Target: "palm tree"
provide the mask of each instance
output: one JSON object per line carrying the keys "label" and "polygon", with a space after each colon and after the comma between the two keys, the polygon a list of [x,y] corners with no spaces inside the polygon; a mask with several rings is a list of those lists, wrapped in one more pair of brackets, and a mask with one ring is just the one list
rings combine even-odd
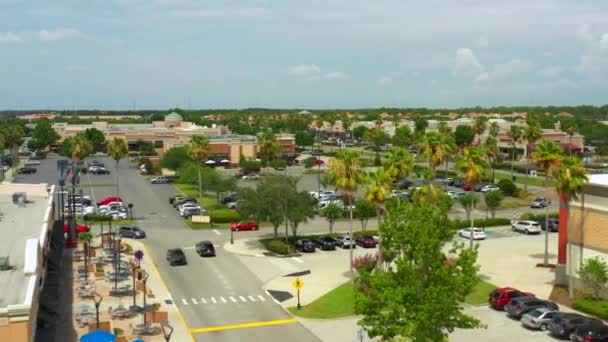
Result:
{"label": "palm tree", "polygon": [[380,116],[375,120],[375,124],[377,128],[379,128],[383,125],[384,121],[382,117]]}
{"label": "palm tree", "polygon": [[119,161],[128,155],[128,149],[127,145],[126,140],[116,137],[114,139],[107,142],[107,153],[111,158],[115,160],[116,178],[116,195],[119,196],[119,176],[118,169]]}
{"label": "palm tree", "polygon": [[438,132],[443,135],[452,135],[453,133],[451,129],[449,127],[446,121],[440,121],[438,124]]}
{"label": "palm tree", "polygon": [[572,155],[572,139],[575,134],[576,134],[577,130],[576,126],[574,124],[570,124],[566,129],[566,133],[568,134],[569,138],[569,155]]}
{"label": "palm tree", "polygon": [[[558,264],[565,268],[566,260],[566,255],[568,236],[569,208],[570,201],[577,198],[582,189],[583,185],[588,181],[587,173],[583,163],[578,157],[568,156],[555,163],[553,167],[552,174],[555,181],[555,186],[558,193],[560,202],[559,211],[560,218],[559,222],[558,243]],[[573,277],[570,277],[569,291],[571,299],[573,295],[573,289],[572,285]],[[571,275],[574,270],[570,270]],[[572,265],[572,261],[568,264]]]}
{"label": "palm tree", "polygon": [[[473,147],[464,148],[461,158],[456,162],[456,170],[460,172],[464,175],[467,182],[469,184],[473,187],[481,183],[482,178],[487,175],[490,166],[488,161],[485,157],[486,153],[483,148]],[[473,248],[473,236],[472,231],[474,227],[474,220],[472,211],[476,200],[470,200],[470,213],[471,211],[470,220],[471,222],[470,247]]]}
{"label": "palm tree", "polygon": [[[542,136],[542,130],[539,124],[531,122],[526,128],[523,135],[526,141],[526,178],[529,178],[529,153],[531,149],[531,145],[534,145]],[[527,191],[528,182],[524,182],[524,190]]]}
{"label": "palm tree", "polygon": [[72,157],[76,157],[79,161],[83,160],[91,154],[94,148],[92,143],[87,137],[82,134],[77,134],[74,138]]}
{"label": "palm tree", "polygon": [[259,153],[263,162],[268,168],[269,162],[273,159],[275,155],[281,152],[281,146],[278,142],[276,136],[271,129],[267,129],[258,134],[258,145]]}
{"label": "palm tree", "polygon": [[487,119],[484,117],[477,117],[475,120],[473,127],[473,131],[474,131],[477,137],[477,139],[480,145],[481,145],[481,135],[485,132],[487,125]]}
{"label": "palm tree", "polygon": [[[350,235],[352,238],[353,226],[353,201],[355,193],[359,186],[365,182],[365,178],[360,166],[358,153],[355,151],[345,149],[337,152],[336,157],[331,159],[327,176],[328,183],[333,185],[338,190],[342,192],[348,200],[348,206],[350,226]],[[349,262],[351,274],[354,281],[353,262],[353,250],[351,244],[350,249],[350,262]]]}
{"label": "palm tree", "polygon": [[401,121],[401,119],[399,115],[399,113],[394,113],[394,114],[390,116],[390,120],[392,123],[395,129],[398,128]]}
{"label": "palm tree", "polygon": [[196,135],[191,137],[190,145],[187,148],[188,155],[197,162],[198,177],[199,199],[202,203],[203,198],[202,189],[201,169],[203,160],[207,159],[208,155],[210,151],[210,145],[209,141],[206,136],[200,135]]}
{"label": "palm tree", "polygon": [[430,170],[434,171],[437,166],[441,165],[441,163],[446,162],[446,178],[447,176],[447,163],[449,155],[453,153],[455,149],[453,140],[451,135],[442,135],[437,132],[429,132],[422,138],[421,151],[427,158],[427,162]]}
{"label": "palm tree", "polygon": [[386,172],[386,174],[390,179],[395,180],[408,176],[412,172],[414,168],[414,159],[412,155],[406,150],[402,148],[395,147],[387,152],[387,158],[384,164],[384,168]]}
{"label": "palm tree", "polygon": [[499,132],[500,132],[500,128],[497,122],[491,122],[489,129],[489,136],[496,138]]}
{"label": "palm tree", "polygon": [[495,181],[495,176],[493,164],[495,160],[499,153],[498,147],[497,144],[497,139],[491,135],[489,135],[486,139],[486,141],[484,145],[490,163],[491,171],[492,183],[496,182]]}
{"label": "palm tree", "polygon": [[12,158],[12,162],[13,166],[17,166],[19,163],[19,158],[18,147],[22,144],[25,134],[23,129],[20,125],[12,124],[11,126],[5,127],[3,133],[5,140],[5,144],[10,150]]}
{"label": "palm tree", "polygon": [[344,134],[345,138],[349,137],[347,133],[350,128],[352,124],[351,120],[345,115],[341,118],[341,123],[343,131],[344,129]]}
{"label": "palm tree", "polygon": [[508,137],[512,140],[511,163],[511,177],[513,180],[514,176],[514,164],[515,154],[516,144],[520,142],[522,138],[523,134],[523,131],[521,127],[516,125],[512,125],[511,124],[510,129],[507,133]]}
{"label": "palm tree", "polygon": [[387,200],[391,193],[390,186],[390,179],[388,175],[383,168],[378,168],[375,173],[368,174],[366,183],[367,187],[365,195],[366,200],[375,204],[378,218],[378,228],[381,221],[381,215],[384,203]]}
{"label": "palm tree", "polygon": [[5,138],[3,133],[0,129],[0,181],[3,181],[4,179],[4,163],[3,165],[4,157],[4,151],[6,147]]}
{"label": "palm tree", "polygon": [[[538,166],[545,170],[544,186],[547,185],[548,178],[551,177],[554,169],[554,165],[562,159],[563,155],[563,149],[552,140],[544,140],[539,146],[538,145],[532,154],[533,159],[537,164]],[[544,264],[548,266],[548,228],[545,228],[545,241],[544,260]],[[548,213],[549,206],[545,205],[545,227],[548,227]]]}

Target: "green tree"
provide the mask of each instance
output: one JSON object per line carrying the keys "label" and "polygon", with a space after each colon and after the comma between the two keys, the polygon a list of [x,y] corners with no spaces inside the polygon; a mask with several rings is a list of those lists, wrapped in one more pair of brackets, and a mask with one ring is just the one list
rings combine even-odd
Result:
{"label": "green tree", "polygon": [[340,204],[336,203],[330,203],[320,211],[321,216],[325,217],[329,224],[329,234],[332,234],[335,221],[340,218],[344,216],[344,209]]}
{"label": "green tree", "polygon": [[353,136],[358,139],[360,140],[364,138],[365,135],[369,129],[365,126],[360,125],[360,126],[355,127],[353,130]]}
{"label": "green tree", "polygon": [[315,206],[314,199],[305,191],[293,191],[286,194],[282,194],[286,207],[286,217],[294,238],[297,236],[298,229],[300,224],[305,223],[311,218],[315,217]]}
{"label": "green tree", "polygon": [[510,129],[507,133],[508,137],[510,138],[512,143],[511,158],[511,177],[513,180],[514,174],[514,162],[515,158],[516,144],[520,142],[523,136],[523,131],[522,127],[516,125],[512,125],[511,124]]}
{"label": "green tree", "polygon": [[285,213],[283,203],[283,194],[290,194],[295,188],[290,184],[295,181],[282,175],[271,175],[262,178],[255,189],[247,188],[240,188],[237,194],[239,201],[239,206],[238,210],[241,216],[247,218],[259,221],[267,221],[272,224],[274,231],[274,237],[277,239],[279,226],[284,223],[285,217]]}
{"label": "green tree", "polygon": [[443,135],[452,135],[453,133],[451,129],[449,127],[446,121],[440,121],[438,124],[438,132]]}
{"label": "green tree", "polygon": [[89,139],[84,134],[80,133],[75,136],[73,140],[73,145],[71,157],[73,158],[75,157],[79,160],[83,160],[87,157],[90,156],[93,151],[93,145]]}
{"label": "green tree", "polygon": [[114,139],[107,142],[107,154],[115,161],[116,177],[116,195],[118,196],[120,195],[119,190],[119,174],[118,169],[119,161],[128,155],[128,150],[127,145],[125,140],[117,137],[114,138]]}
{"label": "green tree", "polygon": [[575,134],[576,134],[577,130],[577,129],[575,124],[569,124],[566,128],[566,132],[569,136],[569,154],[572,155],[572,139]]}
{"label": "green tree", "polygon": [[389,197],[391,193],[390,184],[390,178],[384,169],[380,168],[373,173],[368,174],[365,182],[366,186],[365,199],[370,202],[374,203],[376,206],[376,210],[379,224],[382,216],[383,207],[385,202]]}
{"label": "green tree", "polygon": [[474,140],[476,133],[473,127],[466,125],[460,125],[455,128],[454,137],[455,143],[459,148],[463,148],[470,145]]}
{"label": "green tree", "polygon": [[494,163],[496,159],[499,155],[499,151],[497,143],[497,140],[494,136],[490,135],[486,138],[486,141],[484,145],[487,155],[488,158],[490,162],[491,172],[492,183],[496,182],[495,181],[495,171],[493,163]]}
{"label": "green tree", "polygon": [[414,137],[409,126],[405,125],[404,126],[400,126],[395,129],[395,133],[392,138],[392,142],[393,146],[408,147],[414,144]]}
{"label": "green tree", "polygon": [[[353,206],[355,194],[360,185],[365,182],[365,177],[360,166],[358,152],[344,149],[337,152],[336,157],[330,160],[329,169],[327,175],[327,179],[328,183],[333,185],[336,189],[344,194],[347,200],[348,206],[350,227],[349,228],[351,236],[353,231]],[[353,256],[353,250],[351,245],[349,262],[351,274],[354,280],[354,274],[352,266]]]}
{"label": "green tree", "polygon": [[369,219],[375,216],[376,210],[374,204],[364,199],[360,199],[355,202],[354,215],[361,223],[362,230],[366,230]]}
{"label": "green tree", "polygon": [[[393,180],[396,180],[407,176],[413,171],[414,167],[414,159],[412,155],[406,150],[402,148],[394,147],[387,154],[387,158],[383,166],[386,172],[386,176]],[[401,127],[407,127],[406,125]]]}
{"label": "green tree", "polygon": [[32,140],[37,149],[45,149],[50,145],[55,143],[59,140],[59,136],[52,126],[52,122],[47,119],[41,119],[37,124],[34,129],[32,133]]}
{"label": "green tree", "polygon": [[449,156],[453,151],[451,140],[448,136],[444,136],[437,132],[428,132],[423,138],[421,142],[421,153],[425,155],[427,159],[427,163],[430,170],[432,171],[449,157]]}
{"label": "green tree", "polygon": [[478,198],[473,194],[471,193],[467,193],[463,196],[457,199],[458,203],[460,203],[465,211],[466,219],[468,221],[472,220],[471,219],[472,210],[478,202]]}
{"label": "green tree", "polygon": [[487,118],[485,117],[476,117],[475,120],[473,127],[473,130],[478,140],[480,144],[481,142],[481,135],[486,131],[487,125]]}
{"label": "green tree", "polygon": [[484,201],[486,206],[490,212],[492,218],[495,218],[496,211],[500,206],[504,198],[504,197],[501,191],[488,191],[484,196]]}
{"label": "green tree", "polygon": [[10,124],[3,127],[2,126],[2,130],[5,141],[6,146],[10,149],[12,160],[12,166],[19,166],[19,147],[23,143],[25,134],[22,126],[17,124]]}
{"label": "green tree", "polygon": [[380,160],[379,153],[381,146],[389,143],[390,139],[389,135],[381,129],[377,128],[374,128],[368,131],[367,131],[364,137],[364,140],[374,145],[374,150],[376,151],[376,155],[375,159],[377,164]]}
{"label": "green tree", "polygon": [[314,143],[314,136],[310,133],[306,131],[297,131],[295,135],[295,142],[297,146],[312,146]]}
{"label": "green tree", "polygon": [[378,336],[387,341],[399,337],[421,342],[446,340],[448,334],[458,328],[475,328],[481,326],[480,321],[464,313],[462,303],[478,281],[476,261],[477,249],[465,249],[462,244],[455,243],[446,255],[446,245],[453,237],[454,231],[447,215],[447,206],[418,206],[407,203],[402,203],[389,210],[380,228],[383,237],[379,245],[385,262],[384,267],[377,267],[372,270],[359,268],[360,275],[356,283],[358,291],[355,292],[355,311],[364,317],[357,323],[365,329],[372,338]]}
{"label": "green tree", "polygon": [[598,300],[602,298],[601,295],[602,291],[608,282],[608,264],[602,259],[596,256],[596,257],[587,258],[580,267],[577,272],[580,278],[583,282],[592,292],[593,297]]}
{"label": "green tree", "polygon": [[[531,149],[542,136],[542,130],[539,124],[532,122],[530,122],[524,131],[523,136],[526,140],[526,151],[527,155],[526,162],[526,178],[529,178],[530,160],[531,159],[529,155]],[[528,182],[524,182],[524,190],[527,191]]]}
{"label": "green tree", "polygon": [[498,135],[500,131],[500,128],[497,122],[491,122],[490,126],[489,127],[489,136],[496,138]]}
{"label": "green tree", "polygon": [[164,168],[172,170],[177,170],[181,167],[186,163],[193,161],[188,153],[188,148],[184,146],[174,147],[170,149],[165,153],[160,161],[159,165]]}
{"label": "green tree", "polygon": [[414,127],[415,127],[414,131],[414,135],[418,138],[418,137],[422,137],[426,132],[426,128],[428,127],[428,122],[424,117],[420,117],[414,120]]}
{"label": "green tree", "polygon": [[63,139],[59,145],[59,154],[66,157],[71,158],[73,153],[74,145],[74,137],[67,137]]}
{"label": "green tree", "polygon": [[281,152],[281,146],[278,142],[276,136],[271,129],[267,129],[258,134],[258,144],[259,154],[264,165],[267,166],[269,165],[269,161],[273,159],[275,155]]}
{"label": "green tree", "polygon": [[202,188],[202,184],[201,171],[203,160],[207,159],[210,149],[210,145],[209,141],[205,136],[201,135],[196,135],[191,137],[190,145],[188,145],[187,150],[188,154],[193,161],[194,159],[197,163],[198,171],[199,198],[202,202],[203,195]]}
{"label": "green tree", "polygon": [[85,130],[84,134],[89,141],[93,144],[94,149],[104,145],[106,140],[104,135],[103,132],[95,128],[89,128]]}

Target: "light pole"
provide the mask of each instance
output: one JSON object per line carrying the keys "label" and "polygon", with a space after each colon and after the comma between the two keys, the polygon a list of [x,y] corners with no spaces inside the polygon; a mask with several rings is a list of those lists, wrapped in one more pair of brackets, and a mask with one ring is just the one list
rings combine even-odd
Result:
{"label": "light pole", "polygon": [[165,321],[161,323],[161,327],[163,334],[163,336],[166,342],[169,342],[172,334],[174,330],[174,328],[170,325],[168,321]]}
{"label": "light pole", "polygon": [[129,203],[128,205],[129,213],[130,220],[133,220],[133,205],[134,207],[133,203]]}
{"label": "light pole", "polygon": [[133,287],[133,307],[136,307],[136,270],[137,272],[140,268],[140,266],[138,265],[133,265],[132,268]]}
{"label": "light pole", "polygon": [[[143,285],[143,320],[144,326],[146,323],[146,311],[147,313],[146,306],[146,284],[149,276],[147,273],[140,271],[139,276],[141,278]],[[143,272],[143,277],[142,275]]]}
{"label": "light pole", "polygon": [[95,304],[96,312],[96,328],[99,328],[99,308],[101,303],[103,299],[103,296],[96,292],[94,292],[93,295],[93,299]]}

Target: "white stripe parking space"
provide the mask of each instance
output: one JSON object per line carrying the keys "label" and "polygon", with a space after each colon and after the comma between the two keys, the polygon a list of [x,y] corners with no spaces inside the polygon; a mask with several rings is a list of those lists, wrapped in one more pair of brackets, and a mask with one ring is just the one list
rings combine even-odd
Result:
{"label": "white stripe parking space", "polygon": [[230,296],[221,296],[190,298],[181,298],[181,304],[185,306],[192,305],[236,305],[262,303],[267,301],[269,299],[273,299],[266,293],[262,294],[258,294]]}

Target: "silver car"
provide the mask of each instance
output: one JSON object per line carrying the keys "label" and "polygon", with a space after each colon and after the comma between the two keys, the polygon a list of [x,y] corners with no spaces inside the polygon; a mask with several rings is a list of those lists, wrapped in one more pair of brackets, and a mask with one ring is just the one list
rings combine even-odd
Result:
{"label": "silver car", "polygon": [[525,326],[534,329],[539,329],[545,332],[548,328],[549,324],[553,318],[560,314],[560,312],[547,308],[538,308],[527,313],[523,315],[521,319],[521,323]]}

